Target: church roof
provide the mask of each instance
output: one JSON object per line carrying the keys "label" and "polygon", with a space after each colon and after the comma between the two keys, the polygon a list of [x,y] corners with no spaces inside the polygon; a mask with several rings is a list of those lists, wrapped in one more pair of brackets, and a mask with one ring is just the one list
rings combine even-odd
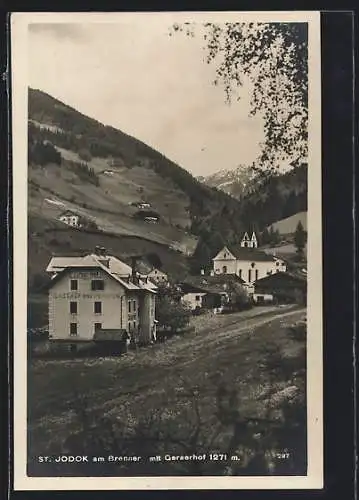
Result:
{"label": "church roof", "polygon": [[243,247],[239,244],[231,245],[227,247],[236,259],[241,260],[252,261],[257,262],[255,261],[272,262],[278,259],[270,255],[269,255],[264,252],[254,248],[249,248]]}

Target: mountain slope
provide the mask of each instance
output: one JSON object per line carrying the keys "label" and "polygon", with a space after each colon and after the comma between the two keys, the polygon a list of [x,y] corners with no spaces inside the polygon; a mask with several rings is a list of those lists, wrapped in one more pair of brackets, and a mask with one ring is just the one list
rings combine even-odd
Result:
{"label": "mountain slope", "polygon": [[299,222],[301,222],[305,231],[307,230],[307,212],[298,212],[298,213],[286,218],[271,224],[271,226],[274,230],[279,232],[280,235],[288,235],[294,233]]}
{"label": "mountain slope", "polygon": [[[237,238],[242,229],[238,215],[239,203],[231,197],[202,184],[188,172],[145,144],[120,131],[97,122],[45,93],[38,90],[29,89],[29,139],[28,143],[29,163],[29,194],[28,198],[30,223],[36,221],[36,229],[31,233],[36,233],[39,245],[43,245],[43,255],[49,255],[54,251],[88,251],[108,237],[131,240],[131,253],[143,253],[145,241],[153,253],[156,247],[169,263],[177,256],[189,256],[198,251],[198,241],[205,239],[210,252],[214,252],[219,241]],[[80,229],[72,229],[59,221],[60,214],[68,209],[76,213],[99,231],[90,233]],[[132,204],[146,201],[160,218],[158,224],[150,224],[134,216],[139,209]],[[30,244],[30,276],[35,249]],[[52,238],[46,238],[50,224]],[[93,235],[79,238],[79,234]],[[120,249],[114,242],[113,247]],[[68,241],[64,248],[63,241]]]}
{"label": "mountain slope", "polygon": [[238,199],[240,199],[247,191],[255,177],[255,174],[251,168],[245,165],[241,165],[233,170],[226,170],[224,169],[207,176],[202,176],[198,177],[198,180],[210,187],[216,188]]}

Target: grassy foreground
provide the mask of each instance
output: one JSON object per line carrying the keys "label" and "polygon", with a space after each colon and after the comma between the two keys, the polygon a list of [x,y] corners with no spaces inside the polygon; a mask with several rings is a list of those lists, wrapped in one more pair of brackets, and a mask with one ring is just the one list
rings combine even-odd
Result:
{"label": "grassy foreground", "polygon": [[[258,310],[224,316],[194,318],[195,332],[116,358],[76,359],[60,361],[32,360],[28,367],[28,475],[120,476],[129,475],[305,474],[306,467],[305,390],[305,337],[292,335],[292,327],[305,317],[305,311],[286,308],[265,311]],[[90,463],[65,464],[55,462],[55,457],[62,454],[87,455]],[[109,455],[126,457],[141,456],[139,461],[108,462]],[[48,463],[39,463],[39,455],[50,457]],[[192,455],[207,455],[203,460],[191,459]],[[190,458],[166,460],[167,455]],[[104,462],[92,461],[92,457],[104,457]]]}

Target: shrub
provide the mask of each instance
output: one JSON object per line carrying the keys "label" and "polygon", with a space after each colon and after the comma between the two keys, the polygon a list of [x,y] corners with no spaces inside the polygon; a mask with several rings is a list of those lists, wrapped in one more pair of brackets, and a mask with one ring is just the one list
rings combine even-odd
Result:
{"label": "shrub", "polygon": [[244,288],[241,284],[234,283],[230,283],[227,288],[228,298],[227,310],[237,311],[249,309],[253,307],[253,301]]}
{"label": "shrub", "polygon": [[170,333],[175,333],[185,328],[189,323],[192,313],[191,309],[185,304],[181,303],[180,299],[181,295],[177,288],[172,285],[164,284],[159,284],[158,288],[156,308],[156,317],[159,323],[159,329],[169,330]]}

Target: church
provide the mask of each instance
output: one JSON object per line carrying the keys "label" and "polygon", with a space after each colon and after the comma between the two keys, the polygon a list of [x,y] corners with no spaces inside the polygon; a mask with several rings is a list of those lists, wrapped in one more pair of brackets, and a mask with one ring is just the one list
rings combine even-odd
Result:
{"label": "church", "polygon": [[213,269],[215,274],[235,274],[244,281],[247,285],[251,285],[257,280],[278,272],[286,272],[286,265],[284,261],[272,255],[266,254],[265,252],[258,250],[258,239],[253,231],[251,238],[246,231],[240,243],[235,245],[225,245],[219,253],[212,259],[213,263]]}

